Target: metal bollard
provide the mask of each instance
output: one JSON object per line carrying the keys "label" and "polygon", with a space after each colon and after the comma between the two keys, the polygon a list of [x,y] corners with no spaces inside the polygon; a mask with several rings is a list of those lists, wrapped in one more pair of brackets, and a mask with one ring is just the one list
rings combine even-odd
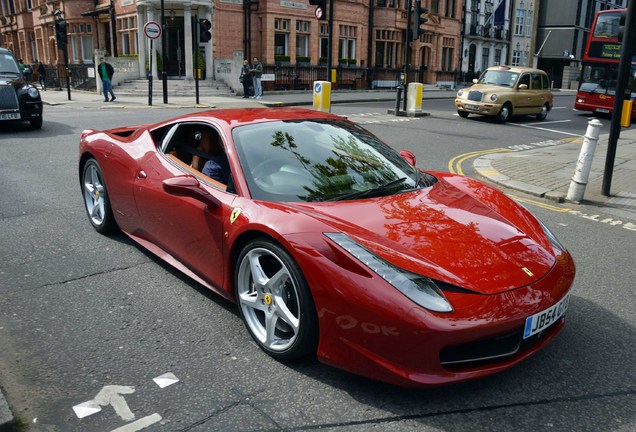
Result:
{"label": "metal bollard", "polygon": [[588,122],[588,127],[585,134],[583,145],[580,152],[575,172],[569,187],[566,199],[573,202],[578,202],[582,201],[589,176],[593,157],[600,133],[600,129],[602,125],[598,119],[593,119]]}

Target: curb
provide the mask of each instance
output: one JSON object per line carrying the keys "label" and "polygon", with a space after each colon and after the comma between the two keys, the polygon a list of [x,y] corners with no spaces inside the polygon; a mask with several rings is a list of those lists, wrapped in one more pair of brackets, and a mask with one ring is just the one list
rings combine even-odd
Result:
{"label": "curb", "polygon": [[538,197],[561,203],[565,202],[566,197],[563,193],[516,180],[512,179],[496,170],[492,165],[492,161],[505,157],[507,153],[495,153],[482,156],[478,158],[473,162],[473,166],[476,172],[481,176],[495,183],[511,189],[516,190]]}

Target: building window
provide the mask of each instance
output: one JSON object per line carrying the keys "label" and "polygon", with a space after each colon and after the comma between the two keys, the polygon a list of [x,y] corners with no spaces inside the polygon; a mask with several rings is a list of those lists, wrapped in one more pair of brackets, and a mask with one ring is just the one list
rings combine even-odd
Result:
{"label": "building window", "polygon": [[512,60],[512,66],[518,66],[520,65],[521,57],[521,51],[515,50],[513,51]]}
{"label": "building window", "polygon": [[502,50],[500,49],[495,49],[494,60],[494,65],[496,66],[501,65],[501,60]]}
{"label": "building window", "polygon": [[300,34],[296,36],[296,56],[309,57],[309,35],[304,34]]}
{"label": "building window", "polygon": [[490,63],[489,56],[490,55],[489,48],[485,47],[483,47],[482,50],[482,70],[488,68]]}
{"label": "building window", "polygon": [[31,12],[32,8],[32,0],[26,0],[26,8],[28,12]]}
{"label": "building window", "polygon": [[356,40],[357,28],[353,26],[340,25],[339,28],[339,44],[338,59],[356,59]]}
{"label": "building window", "polygon": [[284,19],[276,18],[274,21],[274,29],[276,30],[289,31],[290,27],[290,20],[288,19]]}
{"label": "building window", "polygon": [[519,10],[519,8],[516,12],[515,21],[515,32],[514,34],[518,36],[523,36],[525,32],[525,10]]}
{"label": "building window", "polygon": [[92,35],[81,35],[82,53],[82,57],[83,63],[93,63],[93,39]]}
{"label": "building window", "polygon": [[[134,54],[138,53],[137,46],[136,48],[135,40],[137,32],[137,22],[135,16],[119,18],[117,24],[118,31],[121,42],[121,48],[122,54]],[[87,26],[87,32],[89,31],[88,24]]]}
{"label": "building window", "polygon": [[433,13],[439,13],[439,0],[430,0],[430,12]]}
{"label": "building window", "polygon": [[450,47],[443,47],[442,50],[442,60],[441,69],[442,71],[451,72],[453,68],[453,58],[454,48]]}
{"label": "building window", "polygon": [[67,38],[70,40],[71,49],[70,50],[70,59],[71,63],[79,63],[78,45],[77,38],[76,36],[71,36]]}
{"label": "building window", "polygon": [[326,24],[321,24],[320,27],[320,58],[326,60],[328,56],[328,25]]}
{"label": "building window", "polygon": [[382,67],[392,67],[397,64],[398,40],[399,42],[401,34],[399,32],[388,30],[376,30],[375,55],[375,66]]}
{"label": "building window", "polygon": [[290,20],[286,19],[276,18],[274,21],[274,29],[278,31],[276,31],[274,37],[274,54],[288,56],[288,45],[290,25]]}
{"label": "building window", "polygon": [[309,57],[309,35],[311,27],[310,26],[310,22],[306,21],[302,21],[298,20],[296,23],[296,57]]}

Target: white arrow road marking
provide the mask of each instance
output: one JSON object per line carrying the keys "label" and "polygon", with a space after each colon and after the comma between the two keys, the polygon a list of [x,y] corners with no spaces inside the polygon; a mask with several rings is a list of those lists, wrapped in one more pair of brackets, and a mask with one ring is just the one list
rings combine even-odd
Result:
{"label": "white arrow road marking", "polygon": [[164,388],[171,385],[176,383],[180,381],[179,380],[173,373],[169,372],[152,379],[160,388]]}
{"label": "white arrow road marking", "polygon": [[134,387],[112,385],[108,385],[103,387],[94,399],[94,402],[102,406],[112,405],[115,411],[123,420],[128,421],[132,420],[136,417],[129,408],[125,400],[120,394],[131,394],[135,392]]}
{"label": "white arrow road marking", "polygon": [[144,417],[136,421],[123,426],[113,430],[110,432],[136,432],[162,420],[162,417],[158,413],[154,413],[154,414]]}
{"label": "white arrow road marking", "polygon": [[101,407],[94,401],[92,400],[77,405],[72,407],[77,416],[80,419],[96,413],[101,411]]}

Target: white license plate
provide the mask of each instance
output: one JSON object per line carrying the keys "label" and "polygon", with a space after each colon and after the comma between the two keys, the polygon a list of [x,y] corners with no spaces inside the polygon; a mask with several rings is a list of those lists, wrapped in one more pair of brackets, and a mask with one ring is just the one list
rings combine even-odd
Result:
{"label": "white license plate", "polygon": [[610,112],[610,110],[608,109],[597,108],[599,109],[595,110],[599,113],[606,113],[606,114]]}
{"label": "white license plate", "polygon": [[0,115],[0,120],[19,120],[22,118],[21,117],[20,113],[3,113],[1,114]]}
{"label": "white license plate", "polygon": [[558,303],[538,313],[527,318],[525,324],[523,339],[530,337],[546,329],[564,315],[568,307],[570,297],[570,293],[567,293]]}
{"label": "white license plate", "polygon": [[470,110],[479,110],[479,106],[478,105],[466,104],[464,106],[465,109]]}

